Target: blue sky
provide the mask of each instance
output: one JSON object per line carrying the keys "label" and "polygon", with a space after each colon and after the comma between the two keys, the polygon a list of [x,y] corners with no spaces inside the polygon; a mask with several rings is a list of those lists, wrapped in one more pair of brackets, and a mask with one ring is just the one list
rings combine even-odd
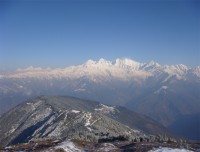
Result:
{"label": "blue sky", "polygon": [[110,60],[114,60],[119,57],[122,58],[127,57],[142,62],[147,62],[151,60],[155,60],[161,64],[176,64],[180,63],[192,66],[200,65],[200,1],[196,0],[70,0],[26,0],[0,0],[0,69],[3,70],[29,66],[42,67],[62,67],[80,64],[89,59],[97,60],[103,58]]}

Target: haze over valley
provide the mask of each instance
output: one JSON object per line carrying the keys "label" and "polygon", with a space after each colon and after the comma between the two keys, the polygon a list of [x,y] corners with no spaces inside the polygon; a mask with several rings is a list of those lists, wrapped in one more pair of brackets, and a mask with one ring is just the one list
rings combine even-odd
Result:
{"label": "haze over valley", "polygon": [[[14,72],[10,74],[2,74],[0,79],[1,89],[0,87],[1,113],[2,113],[7,111],[16,105],[28,99],[43,95],[67,95],[101,102],[107,104],[124,106],[131,110],[144,114],[159,122],[172,131],[176,132],[181,136],[188,138],[188,139],[199,140],[199,122],[200,96],[199,92],[200,88],[200,67],[190,68],[183,64],[175,65],[161,65],[153,61],[146,63],[141,63],[127,58],[121,59],[119,58],[114,61],[110,61],[103,59],[97,61],[89,60],[83,64],[76,66],[72,66],[61,69],[58,68],[54,69],[46,69],[30,67],[23,69],[18,69]],[[182,130],[181,131],[182,126],[188,124],[188,118],[192,120],[191,124]]]}

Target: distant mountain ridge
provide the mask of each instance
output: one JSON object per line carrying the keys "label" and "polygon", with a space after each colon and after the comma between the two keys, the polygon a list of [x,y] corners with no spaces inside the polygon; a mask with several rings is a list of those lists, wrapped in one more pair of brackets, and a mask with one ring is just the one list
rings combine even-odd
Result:
{"label": "distant mountain ridge", "polygon": [[[176,123],[177,119],[186,115],[190,115],[192,116],[200,113],[200,66],[191,68],[181,64],[175,65],[165,65],[163,66],[153,61],[146,63],[142,63],[126,58],[124,59],[117,59],[114,62],[103,59],[97,61],[89,60],[85,63],[81,65],[67,67],[62,69],[38,68],[30,67],[26,69],[19,69],[12,73],[8,74],[1,74],[0,79],[0,114],[23,101],[24,100],[42,95],[68,95],[76,97],[98,101],[107,104],[124,106],[130,109],[147,115],[166,126],[173,126],[173,124],[179,124],[181,123]],[[200,135],[197,134],[193,139],[200,139]]]}
{"label": "distant mountain ridge", "polygon": [[[200,66],[198,66],[194,68],[190,68],[185,65],[181,64],[173,65],[166,65],[162,66],[156,62],[152,61],[151,61],[147,63],[141,63],[127,58],[121,59],[116,59],[116,61],[112,62],[102,58],[98,61],[88,60],[87,62],[81,65],[76,66],[72,66],[61,69],[57,68],[56,69],[46,68],[35,68],[31,66],[27,68],[23,69],[17,69],[14,73],[5,75],[1,74],[0,78],[43,78],[47,79],[56,78],[76,78],[81,77],[86,75],[89,76],[94,76],[98,75],[103,76],[113,76],[117,77],[117,76],[122,79],[124,79],[127,77],[135,77],[146,78],[164,73],[169,74],[169,76],[175,76],[179,79],[187,79],[191,77],[192,76],[199,79],[200,77]],[[115,74],[119,74],[120,72],[120,76]],[[79,71],[82,70],[82,72]]]}

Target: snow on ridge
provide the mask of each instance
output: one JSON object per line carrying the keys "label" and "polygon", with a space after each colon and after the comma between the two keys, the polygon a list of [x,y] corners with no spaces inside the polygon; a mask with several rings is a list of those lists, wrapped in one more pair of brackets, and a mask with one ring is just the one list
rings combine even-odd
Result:
{"label": "snow on ridge", "polygon": [[[125,126],[129,131],[126,131],[125,134],[131,134],[131,133],[134,132],[134,133],[140,133],[140,131],[138,130],[130,128],[129,126],[126,125]],[[132,130],[130,131],[130,130]],[[131,132],[131,131],[133,131]]]}
{"label": "snow on ridge", "polygon": [[97,108],[94,109],[94,110],[105,114],[108,113],[115,113],[115,109],[116,110],[114,107],[105,105],[103,104],[99,104]]}
{"label": "snow on ridge", "polygon": [[[34,122],[38,122],[36,121],[41,120],[47,117],[52,113],[52,109],[49,107],[46,108],[38,114],[36,113],[37,114],[34,113],[30,116],[32,116],[32,119]],[[35,109],[34,108],[34,110],[35,110]]]}
{"label": "snow on ridge", "polygon": [[80,111],[76,110],[71,110],[71,112],[76,113],[80,113]]}

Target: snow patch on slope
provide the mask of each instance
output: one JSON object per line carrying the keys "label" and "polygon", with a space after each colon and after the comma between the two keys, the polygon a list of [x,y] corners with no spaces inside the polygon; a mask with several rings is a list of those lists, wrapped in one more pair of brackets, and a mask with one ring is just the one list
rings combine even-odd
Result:
{"label": "snow patch on slope", "polygon": [[87,90],[83,88],[82,88],[78,89],[75,89],[74,92],[83,92]]}
{"label": "snow patch on slope", "polygon": [[170,148],[166,148],[168,147],[162,148],[163,147],[160,148],[151,150],[148,152],[193,152],[191,151],[186,149],[182,149],[174,148],[176,149]]}
{"label": "snow patch on slope", "polygon": [[101,144],[100,148],[96,151],[104,152],[117,151],[119,151],[119,149],[114,145],[110,143],[105,143]]}
{"label": "snow patch on slope", "polygon": [[154,94],[157,94],[161,92],[162,91],[164,91],[168,89],[168,86],[162,86],[161,88],[154,92]]}
{"label": "snow patch on slope", "polygon": [[42,101],[40,100],[35,103],[26,103],[26,104],[31,106],[33,112],[40,104],[41,106]]}
{"label": "snow patch on slope", "polygon": [[12,134],[16,129],[18,127],[12,126],[11,130],[8,132],[8,134]]}
{"label": "snow patch on slope", "polygon": [[92,117],[92,114],[89,112],[88,112],[84,114],[85,120],[86,118],[85,127],[87,127],[87,129],[91,131],[92,130],[89,126],[91,125],[90,121]]}
{"label": "snow patch on slope", "polygon": [[75,146],[73,142],[69,141],[65,141],[59,144],[59,145],[54,148],[58,149],[62,149],[66,152],[81,152],[82,150],[76,146]]}

